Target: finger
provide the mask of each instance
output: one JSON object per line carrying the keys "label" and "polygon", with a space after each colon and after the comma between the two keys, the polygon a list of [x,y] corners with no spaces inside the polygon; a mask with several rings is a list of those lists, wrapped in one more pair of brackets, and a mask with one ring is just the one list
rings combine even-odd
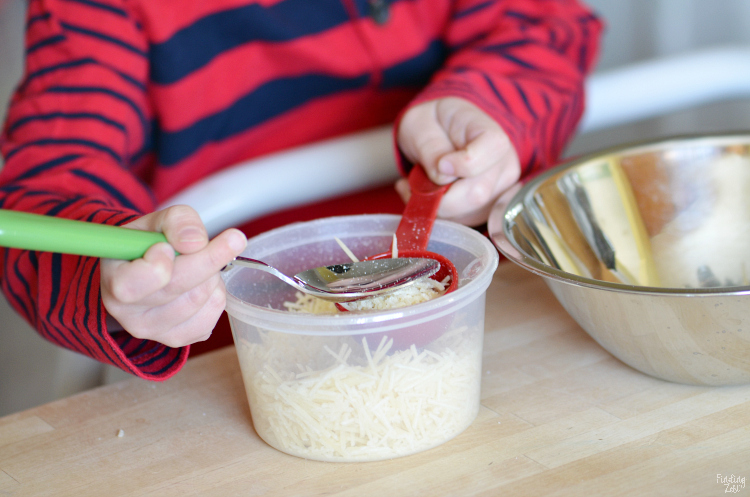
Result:
{"label": "finger", "polygon": [[246,246],[247,240],[244,233],[236,229],[230,229],[221,233],[210,242],[207,247],[197,253],[179,256],[175,261],[175,266],[171,282],[165,290],[172,295],[177,295],[185,293],[216,275],[225,266],[243,251]]}
{"label": "finger", "polygon": [[506,134],[495,123],[488,127],[483,127],[478,124],[471,124],[465,131],[474,137],[460,149],[457,145],[457,150],[441,157],[437,167],[442,174],[465,178],[477,176],[491,169],[500,167],[515,160],[515,150]]}
{"label": "finger", "polygon": [[152,339],[171,347],[179,347],[207,339],[210,335],[225,307],[226,301],[226,294],[223,284],[217,274],[218,284],[204,286],[210,287],[210,291],[201,293],[201,297],[196,297],[197,291],[192,292],[191,296],[186,295],[161,307],[150,310],[130,333],[140,338]]}
{"label": "finger", "polygon": [[440,217],[471,226],[476,226],[486,222],[490,211],[498,197],[505,191],[516,183],[520,174],[520,166],[512,167],[494,168],[476,177],[461,179],[455,182],[443,197],[439,212]]}
{"label": "finger", "polygon": [[157,243],[148,249],[142,258],[130,262],[105,260],[102,262],[101,285],[104,299],[126,304],[135,303],[147,298],[168,285],[172,274],[175,257],[174,249],[168,243]]}
{"label": "finger", "polygon": [[124,226],[131,228],[151,231],[162,232],[177,252],[181,254],[192,254],[202,249],[209,243],[207,232],[199,215],[194,209],[186,205],[176,205],[144,216]]}
{"label": "finger", "polygon": [[163,232],[169,242],[179,254],[190,254],[198,252],[207,246],[209,242],[208,235],[204,225],[200,217],[195,210],[188,206],[181,205],[171,207],[162,211],[161,222],[157,229]]}
{"label": "finger", "polygon": [[413,163],[422,165],[431,180],[439,184],[445,184],[455,180],[454,176],[442,174],[438,170],[438,162],[442,156],[455,150],[451,140],[437,120],[434,111],[434,103],[429,102],[411,109],[400,123],[398,137],[399,147],[407,159]]}
{"label": "finger", "polygon": [[404,203],[408,202],[411,196],[411,193],[408,181],[406,178],[401,178],[396,181],[394,185],[395,190],[399,195]]}

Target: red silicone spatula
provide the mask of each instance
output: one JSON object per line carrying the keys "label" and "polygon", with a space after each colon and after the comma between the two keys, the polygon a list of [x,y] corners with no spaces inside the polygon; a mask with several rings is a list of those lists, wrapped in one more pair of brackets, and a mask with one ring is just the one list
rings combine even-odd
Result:
{"label": "red silicone spatula", "polygon": [[[408,178],[411,191],[411,195],[396,231],[396,238],[399,257],[407,257],[428,258],[438,260],[442,267],[432,278],[439,281],[443,280],[448,274],[452,277],[446,293],[453,291],[458,287],[458,275],[455,266],[444,256],[427,250],[427,248],[441,199],[451,184],[439,185],[431,181],[424,170],[420,165],[414,165]],[[374,259],[391,257],[392,251],[369,257],[367,259]]]}
{"label": "red silicone spatula", "polygon": [[[453,263],[440,254],[426,250],[437,214],[440,201],[450,185],[437,185],[430,180],[423,168],[419,165],[414,165],[408,177],[411,191],[411,195],[396,231],[397,248],[399,257],[427,258],[437,260],[440,264],[440,269],[431,278],[441,282],[447,275],[451,276],[449,285],[445,293],[453,292],[458,286],[458,275],[457,270]],[[392,258],[392,251],[367,257],[366,260]],[[337,304],[338,310],[347,311],[343,306]]]}

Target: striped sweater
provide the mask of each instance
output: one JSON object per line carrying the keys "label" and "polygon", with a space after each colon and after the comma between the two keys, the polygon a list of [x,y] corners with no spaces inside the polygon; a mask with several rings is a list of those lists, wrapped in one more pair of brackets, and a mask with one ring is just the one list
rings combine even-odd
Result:
{"label": "striped sweater", "polygon": [[[601,24],[593,14],[575,0],[30,0],[28,5],[25,74],[12,99],[0,143],[5,165],[0,174],[0,207],[120,226],[153,209],[162,201],[209,174],[243,160],[314,141],[397,121],[402,110],[415,103],[446,96],[459,96],[476,104],[499,122],[516,146],[525,174],[552,165],[575,130],[583,108],[583,80],[594,60]],[[99,259],[3,248],[0,260],[2,287],[11,305],[46,339],[147,379],[164,380],[180,369],[187,357],[189,347],[174,349],[152,341],[136,339],[123,331],[108,331],[99,288]]]}

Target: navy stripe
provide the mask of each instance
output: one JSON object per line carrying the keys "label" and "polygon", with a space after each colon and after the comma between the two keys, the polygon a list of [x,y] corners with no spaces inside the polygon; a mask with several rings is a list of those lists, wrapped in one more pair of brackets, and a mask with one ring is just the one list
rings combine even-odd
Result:
{"label": "navy stripe", "polygon": [[[551,101],[550,100],[546,92],[541,92],[541,94],[545,103],[546,112],[551,113],[552,109]],[[561,136],[557,134],[553,136]]]}
{"label": "navy stripe", "polygon": [[[77,303],[78,299],[78,295],[82,286],[80,281],[83,274],[86,274],[86,268],[84,267],[88,259],[84,257],[77,257],[74,274],[78,275],[77,279],[71,282],[67,292],[66,293],[66,300],[64,300],[58,314],[59,323],[65,323],[64,319],[65,309],[65,303],[69,302],[72,300],[67,296],[71,289],[75,289],[75,295],[72,301]],[[85,354],[91,357],[95,357],[94,349],[84,343],[81,333],[73,333],[72,335],[80,345],[79,350],[84,351]],[[72,321],[75,322],[75,317]]]}
{"label": "navy stripe", "polygon": [[61,35],[55,35],[46,39],[40,41],[32,45],[26,50],[26,54],[28,55],[43,47],[61,42],[66,39],[64,35],[60,34]]}
{"label": "navy stripe", "polygon": [[522,165],[522,177],[524,177],[532,170],[533,170],[535,163],[537,159],[537,150],[533,148],[531,156],[526,164]]}
{"label": "navy stripe", "polygon": [[122,159],[115,151],[108,147],[92,141],[81,139],[42,139],[24,143],[20,145],[7,154],[6,161],[11,159],[15,155],[22,150],[32,146],[59,145],[78,145],[91,148],[108,154],[119,164],[123,163]]}
{"label": "navy stripe", "polygon": [[54,119],[93,119],[114,127],[126,134],[126,129],[124,125],[105,116],[93,113],[75,113],[53,112],[54,113],[33,115],[22,118],[10,125],[8,129],[8,134],[12,133],[19,127],[30,122],[39,121],[46,121]]}
{"label": "navy stripe", "polygon": [[179,350],[167,349],[169,351],[174,351],[174,358],[166,365],[162,368],[158,370],[151,372],[151,376],[159,376],[172,369],[175,365],[180,359],[180,354]]}
{"label": "navy stripe", "polygon": [[[7,296],[13,299],[21,309],[21,311],[29,322],[34,322],[35,320],[31,310],[27,307],[25,302],[20,295],[15,292],[6,279],[5,282],[4,290]],[[20,277],[20,281],[24,287],[27,297],[30,297],[30,287],[24,277],[20,273],[17,267],[17,263],[12,265],[15,274]],[[4,248],[4,259],[6,262],[6,272],[11,264],[8,262],[10,250],[9,248]],[[32,305],[34,304],[34,299],[28,298]]]}
{"label": "navy stripe", "polygon": [[129,353],[129,357],[137,357],[142,349],[148,344],[153,342],[149,340],[141,339],[139,344],[138,344],[136,348]]}
{"label": "navy stripe", "polygon": [[83,197],[80,195],[76,195],[75,197],[69,198],[63,201],[59,202],[55,202],[54,207],[46,211],[44,215],[51,216],[55,216],[63,210],[73,204],[79,201]]}
{"label": "navy stripe", "polygon": [[484,52],[488,52],[496,54],[506,59],[515,64],[528,69],[539,70],[538,67],[524,60],[517,56],[510,54],[508,50],[515,47],[527,45],[532,42],[526,41],[516,41],[518,42],[513,42],[494,45],[490,45],[480,48],[479,51]]}
{"label": "navy stripe", "polygon": [[346,11],[338,2],[312,2],[308,0],[286,0],[267,7],[256,4],[225,10],[206,16],[177,32],[169,39],[151,46],[151,79],[158,84],[168,84],[173,83],[204,66],[221,53],[247,43],[256,42],[282,42],[322,32],[349,21]]}
{"label": "navy stripe", "polygon": [[64,22],[60,22],[61,26],[65,29],[84,35],[99,39],[99,40],[108,42],[141,56],[147,57],[147,52],[126,42],[119,39],[103,33]]}
{"label": "navy stripe", "polygon": [[79,154],[68,154],[42,163],[28,170],[18,177],[17,177],[15,181],[20,181],[30,177],[36,176],[36,175],[72,161],[83,156]]}
{"label": "navy stripe", "polygon": [[[19,185],[8,184],[1,187],[0,186],[0,191],[8,193],[8,194],[21,190],[23,187]],[[0,207],[3,207],[8,199],[7,195],[6,197],[0,198]]]}
{"label": "navy stripe", "polygon": [[506,110],[506,111],[510,112],[510,108],[507,102],[504,97],[497,88],[494,83],[487,74],[483,72],[482,75],[483,78],[497,99],[503,106]]}
{"label": "navy stripe", "polygon": [[28,309],[19,298],[18,302],[22,304],[22,306],[27,313],[27,316],[31,322],[38,322],[38,316],[36,316],[35,305],[36,307],[36,300],[32,297],[31,287],[28,281],[25,277],[21,272],[18,266],[18,263],[13,265],[13,272],[17,280],[17,281],[21,283],[25,291],[26,296],[29,298],[29,301],[33,307],[32,309]]}
{"label": "navy stripe", "polygon": [[103,10],[117,15],[123,17],[127,17],[127,14],[125,10],[106,4],[98,2],[91,0],[64,0],[73,3],[77,3],[85,5],[91,7]]}
{"label": "navy stripe", "polygon": [[537,119],[538,117],[531,104],[525,92],[521,87],[516,81],[512,81],[512,83],[521,97],[527,109],[533,118]]}
{"label": "navy stripe", "polygon": [[48,12],[45,12],[45,13],[29,17],[26,24],[26,28],[28,31],[28,29],[32,24],[49,19],[52,15]]}
{"label": "navy stripe", "polygon": [[70,173],[92,183],[104,190],[118,201],[122,205],[127,208],[134,210],[138,210],[134,204],[122,193],[111,184],[99,177],[82,170],[74,169]]}
{"label": "navy stripe", "polygon": [[453,15],[453,19],[458,19],[469,16],[492,5],[496,4],[496,1],[490,0],[462,10],[456,11]]}
{"label": "navy stripe", "polygon": [[[104,328],[102,325],[103,317],[98,315],[96,321],[97,325],[96,334],[92,332],[85,325],[85,329],[97,345],[103,356],[106,357],[110,364],[123,366],[128,369],[131,373],[135,373],[126,361],[119,361],[116,357],[112,357],[109,350],[105,350],[102,344],[107,342],[104,333]],[[85,302],[92,302],[91,298],[94,287],[93,280],[96,268],[100,261],[97,259],[93,261],[93,266],[88,273],[88,279],[84,294]],[[90,306],[85,304],[85,311],[83,321],[86,324],[90,321]],[[101,296],[97,295],[97,301],[101,302]],[[98,285],[95,286],[98,290]]]}
{"label": "navy stripe", "polygon": [[530,44],[535,43],[531,40],[527,39],[520,39],[507,42],[495,44],[487,45],[480,48],[480,50],[485,51],[496,51],[501,53],[512,48],[522,47]]}
{"label": "navy stripe", "polygon": [[[153,361],[153,356],[149,359],[143,359],[149,356],[160,350],[163,352],[163,345],[157,342],[149,340],[144,340],[142,344],[138,348],[139,350],[142,346],[148,344],[152,346],[149,349],[136,355],[133,351],[129,356],[134,363],[139,366],[146,365],[150,364],[149,360]],[[139,360],[143,360],[143,362],[139,362]]]}
{"label": "navy stripe", "polygon": [[447,57],[448,51],[444,43],[439,40],[435,40],[429,44],[425,50],[410,59],[383,70],[381,86],[386,89],[402,87],[421,88],[428,83],[431,77],[442,65]]}
{"label": "navy stripe", "polygon": [[506,11],[505,16],[511,17],[527,22],[531,24],[539,24],[542,22],[542,18],[534,16],[530,16],[521,12],[515,11]]}
{"label": "navy stripe", "polygon": [[40,69],[28,75],[24,80],[21,89],[26,88],[32,80],[55,71],[79,67],[87,65],[101,65],[102,67],[114,72],[125,81],[135,86],[142,91],[146,91],[146,84],[127,74],[107,65],[104,65],[92,58],[83,58],[49,66]]}
{"label": "navy stripe", "polygon": [[[48,333],[52,336],[51,330],[55,330],[55,335],[59,337],[57,340],[59,344],[67,343],[68,348],[84,353],[89,350],[80,339],[77,334],[65,333],[52,324],[51,316],[61,294],[60,287],[62,260],[62,254],[54,253],[52,255],[50,270],[50,277],[52,285],[48,312],[43,323],[45,323]],[[58,321],[64,324],[64,311],[65,307],[63,304],[58,311]],[[70,340],[71,336],[78,342],[79,346],[77,346]]]}
{"label": "navy stripe", "polygon": [[130,106],[137,115],[145,131],[149,131],[149,123],[140,107],[131,99],[120,93],[105,87],[77,86],[55,86],[47,89],[48,92],[66,94],[74,94],[97,93],[109,96],[119,100]]}
{"label": "navy stripe", "polygon": [[110,334],[115,340],[123,351],[127,346],[133,339],[132,335],[126,332],[117,330],[119,331],[110,332]]}
{"label": "navy stripe", "polygon": [[[147,360],[143,362],[138,364],[139,368],[144,368],[150,365],[166,356],[171,350],[169,347],[163,346],[163,350],[158,354]],[[154,373],[149,373],[152,374]]]}
{"label": "navy stripe", "polygon": [[366,74],[361,76],[350,78],[341,78],[325,75],[310,74],[294,78],[277,79],[263,85],[237,101],[229,108],[200,120],[183,130],[172,132],[158,130],[157,147],[160,164],[167,166],[177,164],[207,143],[226,139],[300,106],[313,99],[364,87],[368,84],[370,76]]}

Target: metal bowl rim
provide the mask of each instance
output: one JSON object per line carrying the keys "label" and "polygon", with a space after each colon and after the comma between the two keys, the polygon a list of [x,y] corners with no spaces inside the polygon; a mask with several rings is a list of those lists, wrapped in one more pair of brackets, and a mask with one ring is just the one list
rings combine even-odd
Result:
{"label": "metal bowl rim", "polygon": [[[684,296],[705,297],[750,295],[750,285],[740,286],[705,288],[679,288],[639,286],[598,280],[572,274],[549,266],[526,254],[515,242],[514,238],[509,233],[507,219],[512,215],[508,212],[519,204],[523,205],[520,201],[548,178],[573,167],[616,154],[631,154],[655,148],[662,148],[666,145],[690,145],[700,141],[711,142],[725,142],[732,143],[739,138],[744,138],[750,147],[750,131],[717,134],[686,134],[656,139],[639,141],[607,148],[565,161],[521,183],[520,189],[505,203],[502,198],[496,203],[491,212],[488,226],[494,225],[493,216],[501,216],[502,229],[489,234],[497,248],[505,257],[522,267],[538,275],[572,285],[617,292],[636,294],[668,296]],[[511,253],[503,247],[503,240],[511,245],[517,254]]]}

